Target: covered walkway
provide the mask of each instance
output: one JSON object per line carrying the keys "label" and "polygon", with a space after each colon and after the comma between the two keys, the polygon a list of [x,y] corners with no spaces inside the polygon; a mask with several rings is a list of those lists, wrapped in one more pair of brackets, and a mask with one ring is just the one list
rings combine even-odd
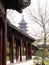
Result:
{"label": "covered walkway", "polygon": [[[15,0],[9,1],[11,0],[6,0],[6,2],[5,4],[5,0],[1,0],[0,3],[1,7],[0,5],[0,65],[17,65],[15,64],[20,65],[28,65],[26,64],[31,65],[32,65],[33,62],[29,59],[32,59],[32,42],[36,41],[35,40],[34,38],[30,36],[26,33],[25,33],[13,25],[12,26],[12,22],[11,24],[10,22],[6,17],[6,9],[13,9],[19,11],[17,12],[22,12],[22,10],[26,7],[30,5],[30,0],[27,1],[29,2],[25,2],[24,3],[24,5],[22,1],[23,0],[20,0],[20,3],[19,0]],[[26,56],[25,60],[27,60],[23,62],[22,56],[24,55]],[[17,62],[19,63],[14,63],[14,59],[16,59],[16,62],[18,61],[18,58],[20,62]],[[7,60],[10,60],[10,64],[6,64]],[[7,5],[6,7],[5,9],[5,5]],[[25,4],[26,3],[28,4],[25,5]],[[20,55],[20,59],[19,57]],[[34,50],[34,49],[33,48],[33,50]]]}
{"label": "covered walkway", "polygon": [[[18,63],[21,63],[21,61],[23,65],[25,63],[25,62],[28,63],[28,62],[26,62],[27,61],[31,59],[32,59],[32,47],[33,49],[34,50],[33,46],[32,46],[32,42],[36,41],[35,40],[35,39],[31,37],[26,33],[25,33],[13,25],[12,25],[8,19],[7,18],[5,22],[5,16],[0,9],[0,15],[1,13],[0,18],[0,65],[7,65],[6,62],[8,60],[10,60],[10,65],[13,64],[15,64],[14,61],[15,58],[17,62],[19,58],[19,61]],[[24,63],[23,62],[22,56],[26,55],[24,56],[26,56],[25,59],[25,60]],[[32,64],[30,63],[31,61],[29,62],[30,64],[30,65]],[[6,25],[5,23],[6,21]],[[2,40],[3,40],[3,41],[2,42]],[[36,49],[36,48],[35,47],[35,49]],[[20,56],[21,57],[19,57],[19,56]]]}

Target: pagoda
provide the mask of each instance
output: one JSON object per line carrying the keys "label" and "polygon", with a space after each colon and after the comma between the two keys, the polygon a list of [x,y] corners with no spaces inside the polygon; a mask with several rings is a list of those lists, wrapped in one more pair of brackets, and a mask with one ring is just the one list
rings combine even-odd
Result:
{"label": "pagoda", "polygon": [[19,29],[23,31],[23,32],[27,32],[27,24],[24,19],[24,15],[22,13],[22,19],[20,23],[19,24]]}

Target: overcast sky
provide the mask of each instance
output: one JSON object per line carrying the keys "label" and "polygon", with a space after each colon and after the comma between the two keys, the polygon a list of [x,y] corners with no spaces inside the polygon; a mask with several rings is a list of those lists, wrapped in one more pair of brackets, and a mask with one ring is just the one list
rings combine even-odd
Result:
{"label": "overcast sky", "polygon": [[[39,29],[39,27],[41,31],[41,27],[36,23],[31,21],[28,16],[26,11],[27,11],[29,7],[32,11],[32,7],[33,9],[34,7],[37,12],[37,1],[38,0],[31,0],[31,5],[30,6],[23,10],[24,17],[25,21],[29,24],[27,25],[28,27],[28,33],[32,35],[32,34],[36,34],[37,31],[38,33],[40,33]],[[7,13],[7,17],[10,21],[11,23],[17,27],[20,26],[18,24],[22,19],[22,12],[20,15],[20,13],[16,11],[11,9],[10,11],[8,8]],[[40,1],[40,6],[44,9],[46,3],[46,1],[49,7],[49,0],[39,0],[38,1]],[[35,30],[36,30],[36,32],[34,32],[32,31]],[[49,10],[48,9],[48,11],[49,11]],[[38,31],[37,30],[38,28]]]}

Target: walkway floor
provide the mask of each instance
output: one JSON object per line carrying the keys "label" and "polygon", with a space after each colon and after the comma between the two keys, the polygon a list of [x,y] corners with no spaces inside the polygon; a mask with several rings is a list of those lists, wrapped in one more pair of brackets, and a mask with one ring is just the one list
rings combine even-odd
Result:
{"label": "walkway floor", "polygon": [[33,65],[34,61],[33,63],[33,57],[32,55],[32,59],[26,61],[26,56],[22,56],[22,62],[20,62],[20,56],[17,62],[16,63],[16,59],[15,59],[13,64],[11,63],[9,62],[11,61],[7,61],[7,64],[5,65]]}
{"label": "walkway floor", "polygon": [[17,63],[11,64],[7,64],[10,65],[33,65],[33,60],[32,59],[31,60],[27,60],[27,61],[18,63],[16,64]]}

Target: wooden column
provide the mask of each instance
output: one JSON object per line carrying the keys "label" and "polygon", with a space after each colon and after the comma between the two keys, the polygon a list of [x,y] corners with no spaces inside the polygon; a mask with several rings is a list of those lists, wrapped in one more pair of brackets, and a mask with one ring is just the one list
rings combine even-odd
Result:
{"label": "wooden column", "polygon": [[5,16],[5,17],[3,21],[4,21],[4,24],[2,24],[3,26],[3,38],[2,43],[3,41],[2,48],[2,65],[6,65],[6,49],[7,37],[7,26],[6,15]]}
{"label": "wooden column", "polygon": [[30,59],[32,59],[32,45],[31,42],[29,48],[30,46],[29,50],[30,54]]}
{"label": "wooden column", "polygon": [[32,44],[30,42],[28,48],[28,54],[30,60],[32,57]]}
{"label": "wooden column", "polygon": [[23,46],[23,57],[24,55],[24,44]]}
{"label": "wooden column", "polygon": [[14,63],[14,33],[12,36],[12,43],[11,46],[12,44],[11,49],[11,63]]}
{"label": "wooden column", "polygon": [[22,39],[21,37],[20,44],[20,62],[22,62]]}
{"label": "wooden column", "polygon": [[28,41],[26,41],[26,60],[28,60]]}
{"label": "wooden column", "polygon": [[16,61],[18,61],[19,53],[19,49],[18,42],[17,40],[16,47]]}
{"label": "wooden column", "polygon": [[30,44],[28,44],[28,59],[30,59]]}
{"label": "wooden column", "polygon": [[0,65],[2,65],[2,28],[0,31]]}
{"label": "wooden column", "polygon": [[10,56],[9,58],[11,63],[11,55],[12,55],[11,48],[11,40],[9,35],[9,49],[10,47],[9,52],[10,52],[9,56]]}

